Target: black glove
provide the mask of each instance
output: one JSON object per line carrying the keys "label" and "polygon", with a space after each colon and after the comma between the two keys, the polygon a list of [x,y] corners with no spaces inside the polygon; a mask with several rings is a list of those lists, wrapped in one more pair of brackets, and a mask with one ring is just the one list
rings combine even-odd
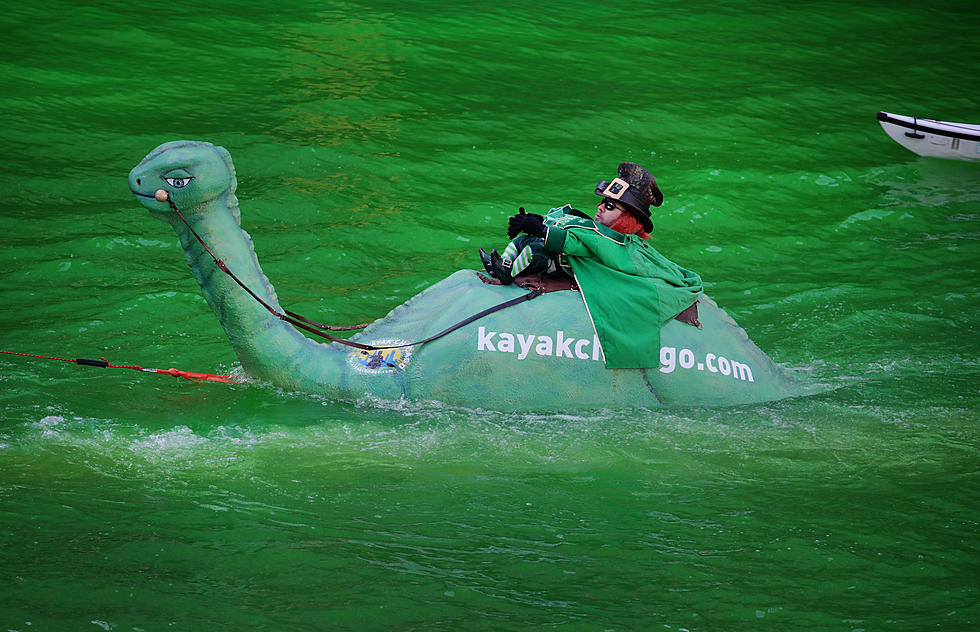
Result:
{"label": "black glove", "polygon": [[544,237],[546,233],[542,215],[526,213],[523,207],[519,207],[519,213],[510,217],[508,221],[508,238],[513,239],[522,232],[533,236]]}

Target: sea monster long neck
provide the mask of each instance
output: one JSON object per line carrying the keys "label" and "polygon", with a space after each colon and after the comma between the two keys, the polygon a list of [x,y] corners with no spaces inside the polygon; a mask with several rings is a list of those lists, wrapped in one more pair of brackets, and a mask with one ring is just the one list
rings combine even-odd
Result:
{"label": "sea monster long neck", "polygon": [[[321,355],[342,355],[329,346],[313,342],[271,313],[221,270],[188,227],[176,214],[172,213],[169,218],[179,238],[187,260],[207,302],[219,320],[246,371],[259,378],[271,379],[292,372],[300,379],[311,369],[311,359],[322,363]],[[259,265],[251,238],[240,227],[237,215],[227,208],[223,197],[184,212],[187,221],[218,258],[249,288],[268,305],[281,312],[275,291]]]}

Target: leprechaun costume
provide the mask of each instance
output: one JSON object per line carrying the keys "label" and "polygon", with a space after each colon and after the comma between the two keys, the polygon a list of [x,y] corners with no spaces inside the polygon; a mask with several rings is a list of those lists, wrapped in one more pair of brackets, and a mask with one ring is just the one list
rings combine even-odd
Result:
{"label": "leprechaun costume", "polygon": [[[521,213],[510,218],[510,234],[524,233],[517,240],[538,239],[524,246],[539,249],[557,258],[558,266],[574,278],[581,291],[601,347],[606,368],[654,368],[660,365],[660,327],[693,307],[703,290],[701,277],[669,260],[638,235],[620,233],[597,222],[581,211],[565,206],[551,211],[545,216]],[[597,195],[616,201],[641,223],[646,234],[653,230],[649,205],[660,206],[663,196],[652,175],[635,163],[625,162],[619,165],[617,179],[599,182],[595,190]],[[685,321],[696,323],[696,318]]]}

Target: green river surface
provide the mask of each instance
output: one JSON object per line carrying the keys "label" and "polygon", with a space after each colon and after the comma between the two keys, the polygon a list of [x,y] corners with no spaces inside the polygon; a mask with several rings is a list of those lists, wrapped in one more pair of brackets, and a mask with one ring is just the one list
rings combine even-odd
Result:
{"label": "green river surface", "polygon": [[78,2],[41,1],[7,4],[0,16],[0,139],[4,148],[0,176],[0,350],[72,358],[106,358],[116,364],[225,373],[238,362],[191,275],[173,232],[132,199],[125,176],[153,147],[173,139],[207,140],[228,148],[236,163],[244,225],[284,306],[340,326],[376,318],[458,269],[479,267],[477,248],[503,247],[507,217],[522,205],[538,211],[566,203],[592,210],[594,184],[630,159],[652,170],[667,198],[655,214],[655,247],[704,278],[707,291],[777,363],[827,388],[813,396],[733,408],[605,409],[507,415],[428,402],[334,401],[260,384],[198,384],[166,376],[4,355],[0,364],[0,630],[470,630],[905,631],[980,629],[980,429],[980,247],[980,164],[918,157],[887,138],[874,118],[877,110],[980,124],[976,5],[881,2],[505,2]]}

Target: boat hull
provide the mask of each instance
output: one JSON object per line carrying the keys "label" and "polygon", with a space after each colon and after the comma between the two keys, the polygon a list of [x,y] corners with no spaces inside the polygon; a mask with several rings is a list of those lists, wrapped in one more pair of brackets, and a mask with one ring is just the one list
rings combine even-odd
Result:
{"label": "boat hull", "polygon": [[[572,291],[552,292],[492,314],[425,345],[372,352],[349,349],[341,381],[330,380],[327,395],[356,396],[368,393],[384,399],[431,400],[474,408],[533,411],[632,406],[649,407],[685,405],[734,405],[776,400],[804,393],[804,385],[772,362],[725,312],[706,296],[698,303],[701,328],[675,320],[662,327],[659,367],[644,369],[606,369],[580,293]],[[380,345],[398,345],[426,338],[479,311],[528,292],[520,287],[485,285],[474,271],[462,269],[413,298],[354,338],[359,342]]]}
{"label": "boat hull", "polygon": [[881,126],[888,136],[904,147],[921,156],[945,158],[973,161],[980,161],[980,125],[957,123],[899,115],[879,111],[877,117]]}

